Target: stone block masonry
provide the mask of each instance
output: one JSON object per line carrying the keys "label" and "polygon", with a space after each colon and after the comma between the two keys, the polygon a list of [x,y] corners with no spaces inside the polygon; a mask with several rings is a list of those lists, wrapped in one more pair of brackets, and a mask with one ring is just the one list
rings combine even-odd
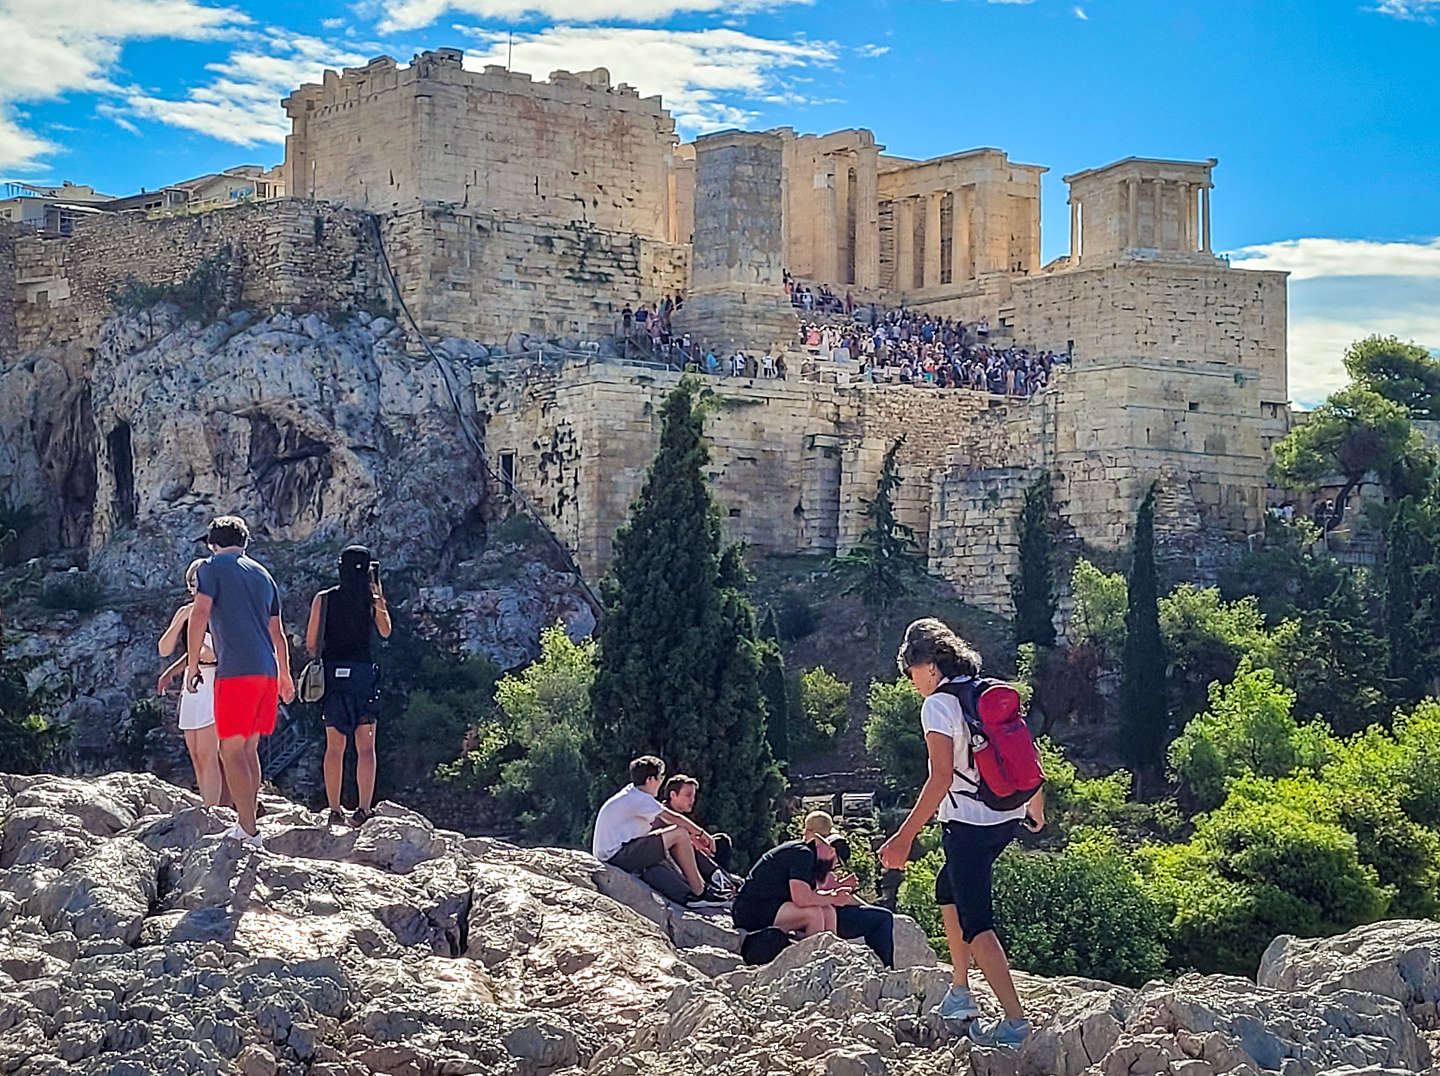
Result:
{"label": "stone block masonry", "polygon": [[573,223],[565,224],[429,204],[382,217],[387,254],[409,308],[427,333],[436,338],[463,337],[501,345],[516,330],[543,337],[593,340],[616,331],[624,305],[657,304],[659,299],[686,290],[689,273],[689,247]]}
{"label": "stone block masonry", "polygon": [[231,299],[259,310],[287,307],[327,311],[367,305],[381,298],[380,272],[367,214],[304,200],[286,200],[236,207],[201,215],[149,220],[137,212],[84,218],[71,238],[51,238],[11,228],[0,232],[0,279],[13,278],[13,287],[0,292],[0,340],[12,354],[45,345],[94,340],[101,324],[115,313],[109,293],[133,281],[148,284],[181,284],[205,260],[228,247]]}

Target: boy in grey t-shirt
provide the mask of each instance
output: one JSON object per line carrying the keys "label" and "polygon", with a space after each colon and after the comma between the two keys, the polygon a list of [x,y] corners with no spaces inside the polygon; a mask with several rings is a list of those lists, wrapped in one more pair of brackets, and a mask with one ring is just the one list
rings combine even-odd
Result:
{"label": "boy in grey t-shirt", "polygon": [[261,847],[256,820],[257,798],[261,779],[258,738],[274,731],[278,700],[292,701],[295,695],[280,611],[278,588],[266,569],[244,553],[250,534],[242,518],[230,516],[213,519],[204,538],[213,555],[198,568],[198,586],[188,634],[187,689],[194,692],[199,684],[199,643],[208,627],[214,640],[218,665],[215,680],[215,718],[222,766],[235,798],[239,822],[225,835]]}

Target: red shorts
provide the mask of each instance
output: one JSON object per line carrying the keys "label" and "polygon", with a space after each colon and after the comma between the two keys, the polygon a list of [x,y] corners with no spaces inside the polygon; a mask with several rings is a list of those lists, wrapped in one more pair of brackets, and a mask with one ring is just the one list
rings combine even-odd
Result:
{"label": "red shorts", "polygon": [[272,734],[275,728],[278,702],[278,682],[276,678],[264,676],[242,676],[215,680],[215,728],[219,739]]}

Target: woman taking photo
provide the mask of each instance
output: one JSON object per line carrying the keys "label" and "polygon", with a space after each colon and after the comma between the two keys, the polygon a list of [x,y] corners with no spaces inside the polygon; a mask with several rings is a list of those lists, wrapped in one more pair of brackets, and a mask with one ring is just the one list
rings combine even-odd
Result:
{"label": "woman taking photo", "polygon": [[[211,809],[228,797],[219,760],[219,745],[214,718],[214,688],[216,660],[211,634],[207,629],[202,645],[200,657],[201,684],[196,692],[180,691],[178,712],[179,726],[183,733],[204,806]],[[185,582],[191,599],[177,610],[158,642],[159,656],[168,657],[179,647],[180,657],[160,675],[157,685],[158,694],[165,695],[171,681],[184,671],[186,663],[186,634],[198,582],[198,568],[205,561],[197,558],[186,569]]]}
{"label": "woman taking photo", "polygon": [[373,632],[387,639],[391,632],[391,622],[378,575],[378,566],[365,546],[350,546],[342,551],[338,566],[338,584],[318,593],[312,601],[305,642],[310,656],[323,659],[325,688],[321,703],[327,739],[324,773],[331,825],[345,824],[340,802],[344,759],[348,739],[354,738],[356,753],[356,780],[359,802],[353,821],[359,826],[371,815],[376,771],[375,740],[379,678],[371,652]]}

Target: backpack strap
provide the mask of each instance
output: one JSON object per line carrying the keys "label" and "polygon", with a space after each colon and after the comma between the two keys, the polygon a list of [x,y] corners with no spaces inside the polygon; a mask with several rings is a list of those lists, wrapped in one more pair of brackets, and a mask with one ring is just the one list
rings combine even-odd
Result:
{"label": "backpack strap", "polygon": [[[968,766],[974,770],[974,740],[977,734],[984,740],[984,730],[976,709],[976,702],[982,688],[978,679],[970,678],[960,682],[948,681],[937,686],[936,691],[948,695],[956,700],[968,732],[967,742]],[[952,787],[948,793],[953,805],[958,806],[955,797],[959,795],[978,800],[980,783],[952,764],[953,775],[966,783],[974,786],[973,791],[958,792]]]}
{"label": "backpack strap", "polygon": [[323,659],[325,644],[326,627],[328,606],[328,598],[331,592],[329,589],[320,592],[320,606],[316,656],[318,660]]}

